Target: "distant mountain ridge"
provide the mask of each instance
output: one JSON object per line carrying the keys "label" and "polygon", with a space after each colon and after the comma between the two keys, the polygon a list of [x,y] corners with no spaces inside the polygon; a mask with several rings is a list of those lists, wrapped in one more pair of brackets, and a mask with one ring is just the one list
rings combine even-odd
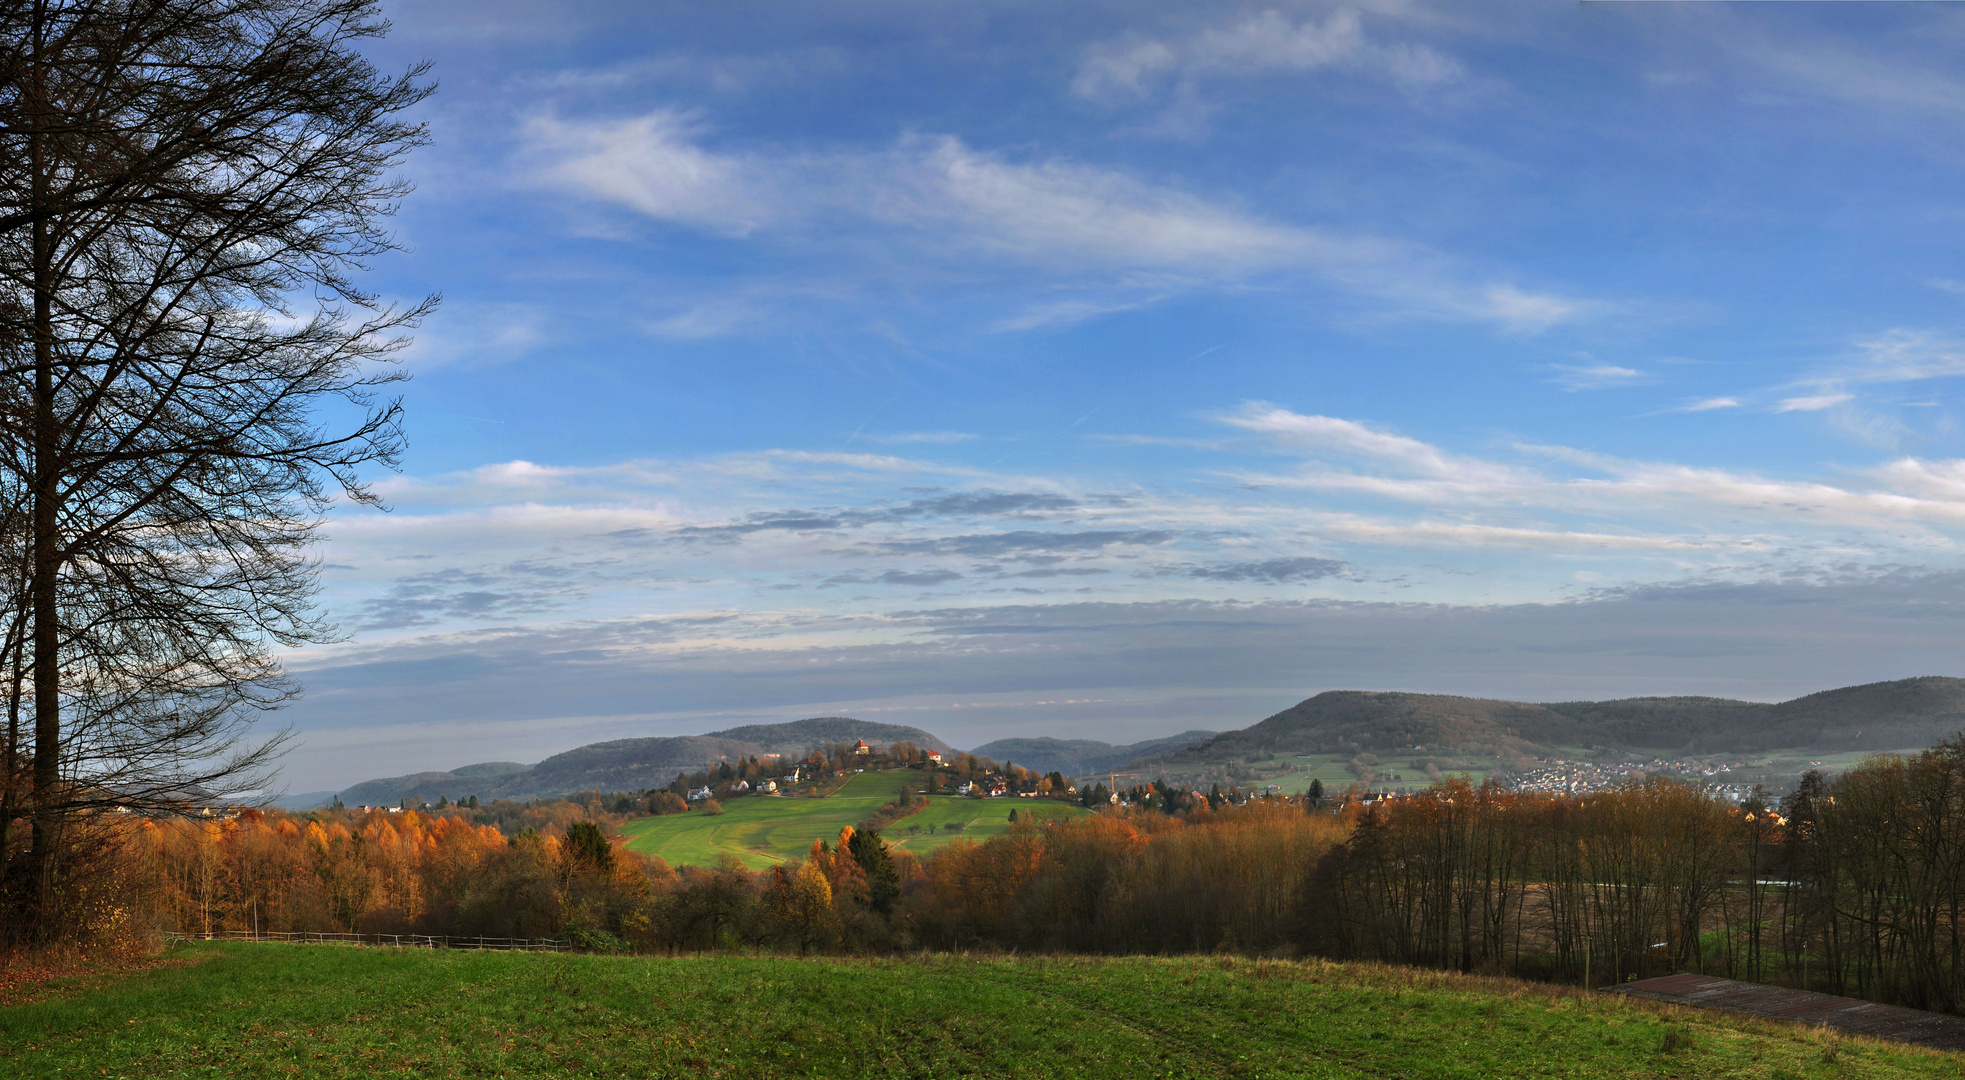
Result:
{"label": "distant mountain ridge", "polygon": [[1402,692],[1327,691],[1244,729],[1223,733],[1162,758],[1167,765],[1248,758],[1277,753],[1320,753],[1398,750],[1420,746],[1427,752],[1535,752],[1567,746],[1709,754],[1758,752],[1805,747],[1824,752],[1901,749],[1928,745],[1965,729],[1965,679],[1930,676],[1830,690],[1775,704],[1697,697],[1664,697],[1542,704]]}
{"label": "distant mountain ridge", "polygon": [[[1404,692],[1327,691],[1243,729],[1218,733],[1198,731],[1126,745],[1051,738],[1001,739],[975,748],[975,754],[1041,771],[1081,776],[1143,763],[1178,768],[1284,753],[1342,753],[1377,752],[1535,754],[1568,747],[1708,755],[1753,753],[1790,748],[1824,752],[1903,749],[1925,746],[1965,730],[1965,679],[1930,676],[1828,690],[1775,704],[1692,696],[1535,703]],[[948,752],[949,745],[924,729],[839,717],[819,717],[783,724],[750,725],[699,735],[616,740],[579,747],[533,765],[499,762],[365,781],[339,793],[344,804],[393,805],[401,801],[551,797],[584,790],[623,791],[667,785],[677,774],[745,755],[798,755],[814,747],[862,739],[879,746],[903,741]]]}

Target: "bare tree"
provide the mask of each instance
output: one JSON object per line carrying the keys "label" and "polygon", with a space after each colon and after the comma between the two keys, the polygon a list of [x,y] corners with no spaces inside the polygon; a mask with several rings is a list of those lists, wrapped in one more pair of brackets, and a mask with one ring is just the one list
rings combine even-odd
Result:
{"label": "bare tree", "polygon": [[392,171],[427,135],[406,113],[431,91],[423,66],[384,76],[357,49],[388,29],[372,0],[0,0],[0,456],[1,666],[12,682],[6,762],[26,761],[0,798],[28,819],[28,847],[8,864],[27,926],[50,927],[64,822],[93,807],[171,808],[260,784],[281,738],[251,739],[251,718],[294,695],[272,651],[332,634],[311,608],[318,575],[308,553],[326,508],[337,498],[374,503],[359,473],[369,463],[393,464],[400,449],[399,402],[378,395],[399,374],[386,363],[435,298],[402,308],[383,304],[356,283],[368,260],[396,246],[383,226],[408,186]]}

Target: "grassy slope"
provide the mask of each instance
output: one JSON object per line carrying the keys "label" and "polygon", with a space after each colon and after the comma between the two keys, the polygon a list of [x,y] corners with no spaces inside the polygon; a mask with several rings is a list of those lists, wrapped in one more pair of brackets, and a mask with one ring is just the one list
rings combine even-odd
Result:
{"label": "grassy slope", "polygon": [[[204,964],[151,970],[119,984],[75,991],[73,997],[0,1008],[0,1074],[12,1076],[411,1077],[1044,1077],[1238,1076],[1243,1077],[1674,1077],[1809,1078],[1957,1077],[1962,1058],[1866,1041],[1836,1041],[1807,1029],[1600,996],[1401,969],[1206,958],[1073,959],[933,957],[888,961],[716,958],[647,959],[234,944],[187,946]],[[1670,1030],[1690,1046],[1666,1050]]]}
{"label": "grassy slope", "polygon": [[[833,840],[843,826],[857,824],[894,797],[903,782],[920,774],[904,770],[853,775],[841,788],[823,799],[746,797],[729,800],[721,815],[707,816],[698,812],[636,819],[620,826],[630,849],[657,856],[674,865],[713,863],[724,854],[733,854],[755,870],[804,853],[815,839]],[[935,795],[928,808],[899,822],[884,833],[890,842],[918,854],[926,854],[955,837],[942,831],[951,821],[965,824],[963,835],[977,839],[1007,833],[1009,812],[1070,813],[1083,812],[1049,800],[1007,799],[974,800]],[[909,834],[908,826],[921,825],[921,833]],[[938,831],[932,837],[925,831],[932,822]]]}

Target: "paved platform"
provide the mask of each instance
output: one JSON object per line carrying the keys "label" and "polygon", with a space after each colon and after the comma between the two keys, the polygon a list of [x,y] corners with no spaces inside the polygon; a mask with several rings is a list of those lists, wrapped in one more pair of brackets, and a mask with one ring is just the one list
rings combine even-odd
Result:
{"label": "paved platform", "polygon": [[1804,991],[1702,975],[1682,974],[1631,982],[1606,990],[1686,1005],[1731,1010],[1814,1025],[1818,1024],[1849,1033],[1951,1051],[1965,1051],[1965,1018]]}

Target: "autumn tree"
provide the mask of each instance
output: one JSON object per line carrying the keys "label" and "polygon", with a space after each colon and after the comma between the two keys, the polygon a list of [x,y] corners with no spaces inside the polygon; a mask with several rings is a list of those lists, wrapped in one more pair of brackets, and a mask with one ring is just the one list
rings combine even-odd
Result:
{"label": "autumn tree", "polygon": [[317,573],[307,554],[331,500],[376,501],[359,473],[399,454],[399,403],[377,395],[397,375],[385,364],[432,301],[389,307],[357,282],[369,261],[395,247],[384,225],[408,186],[392,172],[426,132],[405,114],[431,91],[422,67],[386,76],[358,48],[388,29],[372,0],[0,0],[0,427],[0,665],[8,686],[7,771],[0,830],[18,813],[31,831],[14,882],[14,931],[54,933],[64,827],[78,811],[107,804],[167,811],[262,785],[281,739],[251,737],[252,717],[294,696],[272,650],[332,636],[311,606]]}

